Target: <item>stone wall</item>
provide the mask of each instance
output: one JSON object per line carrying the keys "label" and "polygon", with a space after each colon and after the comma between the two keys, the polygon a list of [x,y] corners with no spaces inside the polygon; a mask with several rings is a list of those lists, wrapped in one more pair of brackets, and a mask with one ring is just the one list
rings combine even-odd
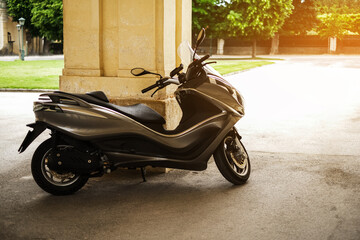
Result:
{"label": "stone wall", "polygon": [[[279,49],[279,54],[328,54],[328,40],[317,36],[289,36],[291,37],[280,36]],[[243,39],[231,38],[225,39],[224,52],[225,55],[251,55],[251,42]],[[337,54],[360,54],[360,35],[351,35],[337,40]],[[257,42],[257,55],[265,55],[269,54],[271,45],[271,40],[261,40]],[[216,54],[217,48],[216,39],[213,39],[211,43],[210,40],[206,40],[200,50],[201,54],[209,53]]]}

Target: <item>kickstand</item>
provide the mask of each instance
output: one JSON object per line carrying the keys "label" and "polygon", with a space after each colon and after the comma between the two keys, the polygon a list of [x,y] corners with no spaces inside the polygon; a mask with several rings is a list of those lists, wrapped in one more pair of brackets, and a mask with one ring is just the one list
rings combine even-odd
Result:
{"label": "kickstand", "polygon": [[146,171],[145,167],[141,167],[141,173],[143,180],[143,182],[146,182]]}

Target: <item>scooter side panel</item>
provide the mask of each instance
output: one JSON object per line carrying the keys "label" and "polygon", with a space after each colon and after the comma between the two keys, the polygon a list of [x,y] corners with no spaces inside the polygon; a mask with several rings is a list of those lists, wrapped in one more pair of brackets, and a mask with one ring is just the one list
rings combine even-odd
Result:
{"label": "scooter side panel", "polygon": [[156,132],[149,128],[135,121],[128,117],[116,112],[106,109],[95,107],[86,109],[79,111],[80,106],[67,106],[57,105],[64,111],[39,111],[35,112],[37,121],[45,122],[51,127],[80,140],[98,142],[104,139],[132,135],[146,136],[146,138],[165,146],[175,149],[183,149],[195,144],[200,135],[205,134],[208,129],[214,128],[219,130],[223,128],[224,120],[226,116],[226,112],[223,112],[196,125],[180,133],[168,135]]}
{"label": "scooter side panel", "polygon": [[106,154],[110,159],[114,161],[116,166],[123,167],[141,167],[149,165],[155,167],[164,167],[181,169],[196,170],[200,171],[207,169],[207,163],[212,154],[229,131],[233,128],[234,122],[231,121],[232,117],[228,117],[227,123],[208,145],[204,144],[205,148],[195,157],[187,159],[179,159],[179,157],[170,157],[148,156],[115,152],[106,152]]}

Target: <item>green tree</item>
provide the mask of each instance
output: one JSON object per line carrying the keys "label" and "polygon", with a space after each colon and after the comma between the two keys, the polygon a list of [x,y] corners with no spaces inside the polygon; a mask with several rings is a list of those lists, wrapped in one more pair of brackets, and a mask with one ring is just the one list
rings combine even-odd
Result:
{"label": "green tree", "polygon": [[349,21],[350,19],[348,14],[343,14],[339,13],[339,8],[332,6],[330,9],[330,13],[319,15],[318,16],[319,20],[320,18],[320,23],[317,28],[317,31],[321,37],[327,38],[329,39],[329,43],[328,48],[329,48],[329,52],[334,52],[336,51],[337,39],[341,39],[349,30],[350,26],[350,22]]}
{"label": "green tree", "polygon": [[62,0],[31,0],[33,8],[31,10],[32,17],[31,20],[32,25],[37,28],[41,36],[45,37],[50,40],[63,40],[63,7]]}
{"label": "green tree", "polygon": [[358,33],[360,34],[360,19],[359,21],[360,13],[360,0],[317,0],[316,3],[318,13],[318,17],[321,22],[318,28],[319,34],[324,37],[341,37],[349,32]]}
{"label": "green tree", "polygon": [[25,18],[25,29],[27,29],[29,33],[32,37],[36,37],[41,35],[38,34],[40,34],[38,28],[34,26],[31,22],[32,15],[31,10],[33,6],[31,0],[7,0],[7,7],[8,15],[12,17],[12,21],[17,22],[18,22],[18,19],[22,17]]}
{"label": "green tree", "polygon": [[270,54],[277,54],[279,50],[280,35],[286,36],[293,35],[306,35],[307,31],[311,30],[316,27],[319,22],[317,18],[317,12],[313,0],[293,0],[292,4],[293,4],[294,8],[290,17],[285,20],[284,24],[279,31],[272,39]]}
{"label": "green tree", "polygon": [[219,39],[223,39],[229,36],[228,29],[229,24],[227,18],[228,12],[229,10],[227,6],[227,1],[223,0],[193,0],[192,3],[192,22],[193,20],[192,29],[193,35],[197,34],[201,28],[206,28],[206,32],[207,36],[210,40],[214,39],[218,39],[218,52],[220,47],[219,44]]}
{"label": "green tree", "polygon": [[33,37],[45,37],[49,40],[62,40],[63,28],[63,19],[62,4],[62,0],[7,0],[8,13],[13,19],[16,23],[21,16],[26,19],[25,23],[25,27],[29,33]]}
{"label": "green tree", "polygon": [[306,35],[307,31],[311,30],[316,27],[319,22],[317,18],[317,13],[315,5],[314,0],[293,0],[292,4],[293,4],[294,8],[292,13],[289,18],[286,19],[283,26],[279,31],[280,35]]}
{"label": "green tree", "polygon": [[331,12],[333,13],[319,15],[318,17],[320,21],[320,23],[317,28],[317,30],[320,36],[325,37],[332,37],[341,38],[346,34],[348,27],[349,27],[347,14],[340,14],[335,11]]}
{"label": "green tree", "polygon": [[316,0],[315,2],[317,10],[319,14],[325,14],[331,12],[331,8],[335,8],[338,9],[338,13],[340,14],[353,13],[358,13],[360,10],[360,0]]}
{"label": "green tree", "polygon": [[360,14],[358,13],[356,14],[348,14],[348,30],[354,33],[360,34]]}
{"label": "green tree", "polygon": [[230,7],[230,11],[227,17],[231,22],[229,29],[232,35],[237,37],[240,36],[253,41],[252,59],[256,57],[256,41],[260,39],[268,39],[273,37],[275,33],[277,33],[283,24],[286,18],[291,14],[293,7],[292,0],[232,0]]}
{"label": "green tree", "polygon": [[193,23],[192,26],[192,30],[194,34],[199,32],[203,28],[207,28],[206,34],[214,38],[220,37],[224,37],[224,35],[228,35],[227,32],[227,20],[228,8],[226,7],[227,3],[225,0],[192,0],[192,14],[193,12],[192,19]]}

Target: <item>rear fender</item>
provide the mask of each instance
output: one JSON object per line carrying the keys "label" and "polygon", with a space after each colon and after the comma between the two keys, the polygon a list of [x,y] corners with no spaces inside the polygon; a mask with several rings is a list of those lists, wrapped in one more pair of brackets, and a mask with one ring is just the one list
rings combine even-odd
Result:
{"label": "rear fender", "polygon": [[46,129],[46,124],[41,122],[37,122],[35,123],[29,124],[26,126],[33,128],[33,131],[29,130],[18,151],[20,153],[24,152],[31,143]]}

